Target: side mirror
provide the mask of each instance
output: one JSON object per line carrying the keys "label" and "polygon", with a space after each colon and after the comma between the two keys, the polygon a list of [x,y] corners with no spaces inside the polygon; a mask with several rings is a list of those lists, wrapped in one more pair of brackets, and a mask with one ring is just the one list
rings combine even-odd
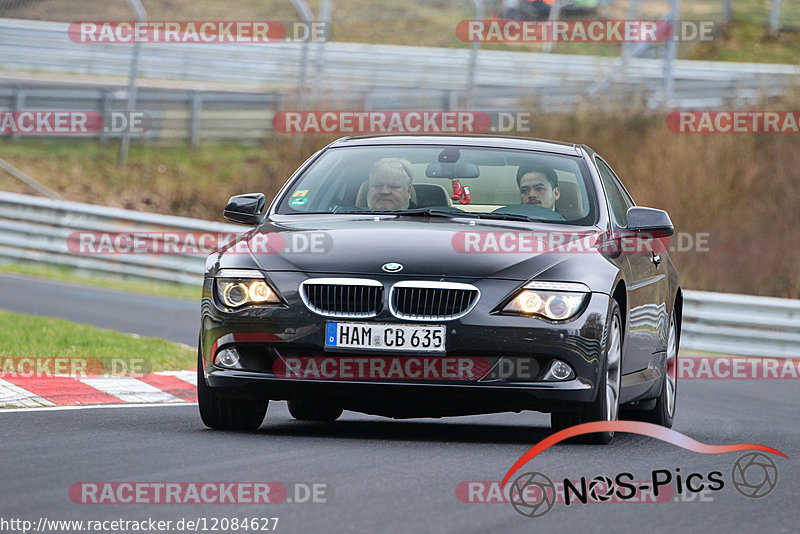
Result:
{"label": "side mirror", "polygon": [[248,194],[234,196],[230,198],[223,212],[224,219],[237,223],[251,225],[256,225],[261,224],[264,220],[265,216],[261,213],[265,205],[266,200],[264,194],[260,193],[252,193]]}
{"label": "side mirror", "polygon": [[627,210],[627,230],[636,233],[646,233],[655,238],[670,236],[674,234],[674,227],[669,216],[666,211],[652,208],[633,206]]}

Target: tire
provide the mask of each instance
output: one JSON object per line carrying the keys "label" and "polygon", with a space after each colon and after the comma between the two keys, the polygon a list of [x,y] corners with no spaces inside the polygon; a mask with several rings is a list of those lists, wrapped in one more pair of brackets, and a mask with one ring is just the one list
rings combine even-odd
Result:
{"label": "tire", "polygon": [[677,331],[677,323],[674,309],[670,318],[667,347],[667,352],[661,391],[654,408],[648,411],[643,411],[638,414],[640,420],[669,428],[673,427],[677,396],[677,377],[678,361],[679,339]]}
{"label": "tire", "polygon": [[[580,424],[599,421],[617,420],[619,415],[619,400],[621,377],[621,362],[625,333],[622,324],[620,308],[616,301],[612,300],[609,323],[607,328],[608,338],[603,356],[602,369],[598,386],[598,392],[595,402],[577,412],[559,413],[551,413],[551,426],[554,431],[559,431]],[[609,444],[612,440],[615,433],[607,431],[577,436],[568,440],[572,443],[597,444]]]}
{"label": "tire", "polygon": [[220,396],[206,383],[204,373],[204,363],[198,350],[197,382],[198,386],[198,406],[203,423],[210,428],[224,430],[254,430],[261,426],[268,408],[269,400],[259,400],[228,398]]}
{"label": "tire", "polygon": [[288,407],[290,413],[296,420],[307,421],[332,422],[339,418],[344,411],[337,406],[325,404],[323,402],[314,400],[289,400]]}

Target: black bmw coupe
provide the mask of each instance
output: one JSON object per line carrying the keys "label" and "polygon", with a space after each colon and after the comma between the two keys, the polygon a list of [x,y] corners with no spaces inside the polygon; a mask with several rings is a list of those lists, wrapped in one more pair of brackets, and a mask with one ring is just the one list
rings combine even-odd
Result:
{"label": "black bmw coupe", "polygon": [[[223,429],[253,429],[262,425],[269,401],[287,400],[291,414],[298,420],[334,421],[346,410],[397,418],[434,417],[530,410],[550,413],[554,430],[581,423],[629,417],[671,427],[675,411],[682,300],[680,280],[668,254],[673,225],[665,211],[637,206],[609,165],[588,146],[532,139],[480,136],[402,136],[342,138],[314,154],[291,176],[264,214],[265,195],[256,193],[232,197],[223,214],[229,221],[254,226],[208,258],[204,282],[198,364],[199,411],[206,426]],[[608,443],[614,433],[587,434],[589,442]]]}

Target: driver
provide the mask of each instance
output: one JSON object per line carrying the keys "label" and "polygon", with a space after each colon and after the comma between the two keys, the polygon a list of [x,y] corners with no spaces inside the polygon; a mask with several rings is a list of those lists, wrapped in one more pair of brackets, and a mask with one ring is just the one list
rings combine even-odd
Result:
{"label": "driver", "polygon": [[555,204],[560,196],[560,191],[558,185],[558,177],[553,169],[542,167],[528,167],[520,166],[517,173],[517,182],[520,190],[521,204],[538,205],[550,210],[555,211]]}
{"label": "driver", "polygon": [[370,209],[382,211],[401,210],[409,208],[411,198],[412,174],[412,168],[410,162],[404,159],[394,158],[382,158],[375,163],[369,175],[369,181],[367,195],[367,204]]}

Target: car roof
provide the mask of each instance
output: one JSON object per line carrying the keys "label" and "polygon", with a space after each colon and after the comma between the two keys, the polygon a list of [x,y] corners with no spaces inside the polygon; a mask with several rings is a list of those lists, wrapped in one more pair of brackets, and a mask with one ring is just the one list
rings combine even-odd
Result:
{"label": "car roof", "polygon": [[402,144],[417,145],[445,145],[532,150],[569,155],[580,155],[579,145],[557,141],[530,138],[505,136],[467,135],[374,135],[370,136],[346,137],[335,141],[328,146],[332,148],[355,146],[373,146]]}

